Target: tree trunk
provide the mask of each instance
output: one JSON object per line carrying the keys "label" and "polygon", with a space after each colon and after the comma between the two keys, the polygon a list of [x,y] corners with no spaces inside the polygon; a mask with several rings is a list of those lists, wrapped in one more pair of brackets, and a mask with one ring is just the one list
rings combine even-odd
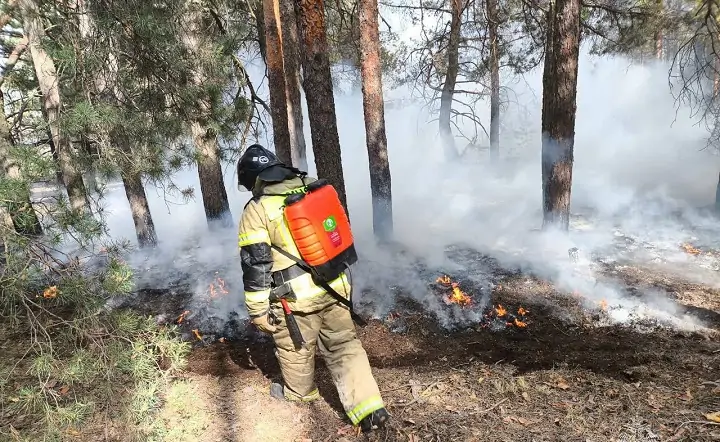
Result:
{"label": "tree trunk", "polygon": [[58,152],[52,137],[52,133],[48,127],[46,130],[46,132],[49,142],[48,142],[52,158],[55,163],[55,181],[59,188],[64,186],[63,174],[61,168],[59,167],[60,163]]}
{"label": "tree trunk", "polygon": [[663,60],[663,31],[661,30],[657,30],[655,34],[655,58],[659,60]]}
{"label": "tree trunk", "polygon": [[308,107],[313,150],[318,177],[327,179],[335,188],[346,211],[347,203],[336,116],[332,82],[328,52],[323,0],[298,0],[299,22],[302,39],[303,65],[303,86]]}
{"label": "tree trunk", "polygon": [[361,71],[364,115],[369,163],[373,211],[373,229],[376,236],[383,241],[391,238],[393,231],[391,177],[387,147],[387,141],[385,125],[380,52],[378,13],[378,5],[377,0],[359,0],[360,51]]}
{"label": "tree trunk", "polygon": [[[658,23],[657,28],[654,35],[655,47],[655,55],[656,59],[661,60],[663,59],[663,25],[662,20]],[[656,0],[658,8],[658,14],[661,18],[664,10],[664,0]]]}
{"label": "tree trunk", "polygon": [[34,0],[20,0],[23,18],[23,26],[28,37],[30,50],[35,72],[42,95],[43,110],[51,132],[51,136],[56,150],[64,184],[67,190],[71,209],[75,211],[83,211],[90,213],[90,207],[81,173],[76,167],[70,148],[69,140],[64,136],[59,126],[59,116],[61,108],[61,101],[57,76],[54,62],[42,46],[42,39],[44,35],[44,27],[38,11],[38,7]]}
{"label": "tree trunk", "polygon": [[233,221],[222,173],[219,155],[219,148],[215,134],[203,127],[201,123],[194,121],[191,126],[194,143],[200,157],[197,162],[201,190],[205,212],[209,227],[213,229],[219,226],[225,228],[233,227]]}
{"label": "tree trunk", "polygon": [[451,0],[452,7],[452,11],[449,39],[447,50],[447,70],[441,94],[441,101],[439,113],[439,129],[444,152],[445,152],[446,159],[455,161],[459,158],[451,128],[451,117],[453,98],[459,67],[459,47],[461,31],[461,18],[463,7],[462,0]]}
{"label": "tree trunk", "polygon": [[[23,180],[19,166],[11,158],[11,148],[13,141],[10,133],[10,129],[5,112],[4,103],[4,97],[2,91],[0,91],[0,165],[1,169],[0,173],[12,180],[22,183],[24,195],[22,197],[22,201],[16,200],[7,207],[3,204],[0,204],[10,220],[10,226],[20,233],[27,235],[38,235],[42,234],[42,227],[30,199],[30,190],[28,185]],[[6,222],[8,218],[3,218],[1,222]]]}
{"label": "tree trunk", "polygon": [[283,52],[288,120],[292,165],[304,171],[308,169],[304,131],[304,127],[301,97],[300,54],[296,12],[293,0],[280,0],[281,31]]}
{"label": "tree trunk", "polygon": [[251,6],[249,2],[249,8],[250,7],[254,16],[257,32],[258,38],[258,42],[260,53],[264,63],[267,63],[267,49],[266,34],[263,9],[263,0],[253,0],[252,4]]}
{"label": "tree trunk", "polygon": [[491,88],[490,107],[490,157],[492,162],[497,161],[499,154],[500,109],[500,90],[499,67],[499,53],[498,28],[499,24],[498,7],[498,0],[486,0],[487,18],[489,23],[490,67],[490,84]]}
{"label": "tree trunk", "polygon": [[[139,248],[145,248],[157,246],[157,237],[155,228],[141,176],[137,166],[133,163],[134,153],[129,141],[123,133],[111,133],[110,139],[115,140],[117,148],[122,152],[119,164],[121,177],[126,196],[130,207]],[[122,89],[119,88],[117,81],[118,65],[113,46],[112,40],[110,40],[111,50],[108,56],[109,84],[113,85],[112,89],[115,100],[117,100],[116,105],[125,102],[126,98]],[[96,84],[100,84],[100,80],[96,80]]]}
{"label": "tree trunk", "polygon": [[274,150],[280,161],[286,164],[292,164],[291,151],[291,143],[288,116],[289,116],[286,90],[283,47],[283,30],[281,29],[279,5],[278,0],[263,0],[263,12],[265,24],[267,51],[266,56],[266,63],[268,74],[270,100],[273,128]]}
{"label": "tree trunk", "polygon": [[580,0],[556,0],[548,15],[548,49],[546,53],[543,77],[542,150],[543,224],[543,228],[553,226],[566,231],[569,229],[569,220],[572,178],[575,121],[580,31]]}
{"label": "tree trunk", "polygon": [[[225,228],[232,227],[233,221],[223,177],[220,159],[220,151],[216,133],[209,126],[212,110],[207,96],[200,96],[195,102],[195,107],[192,112],[193,116],[190,122],[192,135],[198,157],[197,162],[200,185],[205,212],[209,228],[213,230],[220,227]],[[194,53],[200,52],[205,34],[202,29],[202,11],[198,4],[190,4],[186,15],[187,33],[183,36],[183,40],[187,47]],[[193,84],[197,88],[201,89],[206,82],[207,73],[199,66],[194,75]]]}
{"label": "tree trunk", "polygon": [[715,204],[715,209],[716,211],[720,211],[720,175],[719,173],[718,182],[716,187]]}
{"label": "tree trunk", "polygon": [[[139,247],[142,248],[155,247],[157,244],[157,237],[155,228],[144,187],[140,174],[134,171],[132,167],[126,165],[126,167],[121,167],[120,175],[124,186],[126,196],[129,203],[134,224]],[[131,147],[122,139],[118,141],[118,147],[122,150],[124,154],[131,158],[133,154]]]}

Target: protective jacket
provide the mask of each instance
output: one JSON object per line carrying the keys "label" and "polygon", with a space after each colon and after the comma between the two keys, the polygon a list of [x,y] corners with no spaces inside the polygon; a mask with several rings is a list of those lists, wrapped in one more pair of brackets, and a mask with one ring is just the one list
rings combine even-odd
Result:
{"label": "protective jacket", "polygon": [[[239,241],[247,310],[252,317],[258,318],[269,313],[279,321],[272,334],[284,382],[284,398],[295,401],[311,401],[320,397],[314,377],[316,349],[320,351],[331,374],[346,413],[353,424],[362,426],[370,423],[376,414],[385,411],[381,394],[372,373],[366,352],[356,334],[350,311],[314,282],[309,274],[300,269],[295,262],[273,249],[271,245],[279,246],[293,256],[300,257],[284,217],[283,205],[286,195],[303,191],[303,179],[296,177],[280,182],[268,183],[258,179],[253,189],[253,197],[245,208],[240,222]],[[294,313],[301,333],[308,344],[307,348],[295,349],[282,309],[277,302],[270,302],[271,292],[284,294],[290,286],[289,306]],[[329,284],[339,295],[348,298],[350,293],[350,282],[344,273]],[[309,184],[316,179],[304,177],[304,183]]]}
{"label": "protective jacket", "polygon": [[[296,263],[272,248],[271,244],[278,246],[296,257],[300,257],[283,215],[284,200],[287,195],[302,192],[304,185],[314,182],[316,178],[304,177],[295,177],[279,183],[268,183],[258,180],[253,190],[253,196],[244,209],[240,223],[238,243],[240,250],[246,306],[250,317],[258,317],[268,313],[271,290],[279,287],[286,283],[290,285],[291,295],[287,297],[291,310],[301,313],[309,313],[318,311],[338,301],[313,282],[311,275],[299,268]],[[338,278],[328,284],[339,294],[347,298],[350,292],[350,282],[344,273]]]}

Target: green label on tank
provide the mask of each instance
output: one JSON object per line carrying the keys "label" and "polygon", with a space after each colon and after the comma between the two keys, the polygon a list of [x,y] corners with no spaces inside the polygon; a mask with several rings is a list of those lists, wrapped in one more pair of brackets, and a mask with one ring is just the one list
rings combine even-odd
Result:
{"label": "green label on tank", "polygon": [[323,222],[323,226],[326,232],[331,232],[335,230],[337,226],[336,222],[335,217],[331,215],[330,217],[326,218]]}

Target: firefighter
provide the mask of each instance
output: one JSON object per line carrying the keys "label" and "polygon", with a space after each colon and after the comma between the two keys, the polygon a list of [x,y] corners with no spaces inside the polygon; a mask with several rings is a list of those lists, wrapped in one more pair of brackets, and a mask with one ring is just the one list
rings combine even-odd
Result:
{"label": "firefighter", "polygon": [[[284,199],[288,194],[302,192],[303,187],[316,179],[301,175],[299,170],[286,166],[272,152],[255,143],[247,149],[240,159],[237,167],[238,185],[252,192],[252,197],[243,210],[239,228],[239,242],[246,306],[253,323],[260,331],[270,334],[274,338],[276,356],[281,368],[283,383],[271,383],[270,394],[274,398],[293,401],[310,402],[320,397],[314,378],[315,353],[318,348],[330,371],[345,411],[353,424],[366,432],[382,427],[389,418],[364,349],[356,334],[350,311],[314,282],[310,274],[304,271],[293,261],[271,248],[271,244],[282,248],[295,256],[300,257],[283,215]],[[282,307],[271,295],[271,290],[273,294],[291,292],[286,298],[308,347],[296,350],[285,322]],[[328,283],[337,293],[346,298],[350,297],[350,281],[344,272],[340,277]]]}

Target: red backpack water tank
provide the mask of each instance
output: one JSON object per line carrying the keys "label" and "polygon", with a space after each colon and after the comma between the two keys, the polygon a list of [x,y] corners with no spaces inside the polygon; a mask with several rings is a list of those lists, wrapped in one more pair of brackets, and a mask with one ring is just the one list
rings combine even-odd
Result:
{"label": "red backpack water tank", "polygon": [[284,212],[288,226],[302,259],[315,269],[318,275],[326,282],[335,279],[349,266],[355,263],[357,259],[352,233],[348,217],[333,186],[324,179],[320,179],[311,183],[307,187],[307,193],[289,195],[285,200],[285,207]]}

